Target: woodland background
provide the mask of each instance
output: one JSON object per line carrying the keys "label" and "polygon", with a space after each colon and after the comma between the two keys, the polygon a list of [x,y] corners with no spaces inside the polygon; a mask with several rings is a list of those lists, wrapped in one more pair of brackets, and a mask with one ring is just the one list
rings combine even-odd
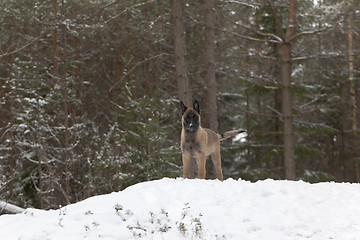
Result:
{"label": "woodland background", "polygon": [[[192,100],[199,99],[204,125],[223,132],[232,129],[244,128],[249,132],[245,142],[226,141],[222,144],[223,176],[254,181],[267,178],[280,179],[300,179],[311,182],[324,181],[339,181],[360,182],[358,116],[360,6],[359,1],[327,0],[289,0],[209,0],[195,1],[175,0],[169,1],[149,0],[67,0],[8,0],[0,3],[0,199],[23,207],[52,208],[79,201],[94,195],[120,190],[138,182],[161,178],[182,176],[180,145],[181,115],[178,100],[183,97],[189,106]],[[291,53],[286,60],[285,50]]]}

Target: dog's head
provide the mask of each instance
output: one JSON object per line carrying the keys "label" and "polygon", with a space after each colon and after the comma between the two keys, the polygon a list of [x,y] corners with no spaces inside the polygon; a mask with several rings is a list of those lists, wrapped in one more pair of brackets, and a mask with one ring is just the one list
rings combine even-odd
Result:
{"label": "dog's head", "polygon": [[193,108],[189,108],[181,101],[180,100],[180,104],[182,112],[182,121],[183,127],[186,131],[193,132],[197,132],[195,131],[199,128],[201,121],[199,104],[197,100],[196,99],[193,103]]}

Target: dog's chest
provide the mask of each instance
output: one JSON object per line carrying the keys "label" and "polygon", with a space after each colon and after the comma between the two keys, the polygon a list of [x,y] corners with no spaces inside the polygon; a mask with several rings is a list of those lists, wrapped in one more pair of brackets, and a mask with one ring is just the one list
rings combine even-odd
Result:
{"label": "dog's chest", "polygon": [[196,154],[201,153],[201,147],[199,142],[196,138],[197,135],[193,133],[189,133],[185,134],[181,147],[182,151],[183,152],[187,152],[191,154],[192,155]]}

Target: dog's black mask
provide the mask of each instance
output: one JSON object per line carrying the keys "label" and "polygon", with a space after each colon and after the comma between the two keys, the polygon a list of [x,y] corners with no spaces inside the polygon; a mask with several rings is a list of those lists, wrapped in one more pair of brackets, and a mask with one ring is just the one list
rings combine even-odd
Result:
{"label": "dog's black mask", "polygon": [[199,125],[199,117],[197,113],[194,112],[196,111],[190,110],[186,112],[184,116],[184,122],[183,120],[184,129],[190,132],[194,132],[198,129]]}
{"label": "dog's black mask", "polygon": [[180,104],[183,116],[184,121],[183,122],[183,126],[186,131],[191,132],[195,132],[198,128],[200,125],[200,109],[199,104],[197,100],[195,100],[193,104],[193,108],[188,109],[188,107],[181,101],[180,100]]}

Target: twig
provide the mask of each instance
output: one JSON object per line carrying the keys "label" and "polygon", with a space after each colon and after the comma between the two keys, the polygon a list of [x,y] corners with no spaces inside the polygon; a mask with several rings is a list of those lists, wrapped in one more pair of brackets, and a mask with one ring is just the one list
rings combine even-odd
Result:
{"label": "twig", "polygon": [[273,108],[268,105],[266,107],[271,110],[273,111],[281,117],[284,115],[277,110]]}
{"label": "twig", "polygon": [[127,8],[114,16],[104,22],[106,24],[118,17],[124,13],[134,8],[139,7],[144,5],[149,4],[157,0],[149,0],[149,1],[133,5],[133,6]]}
{"label": "twig", "polygon": [[25,45],[12,51],[0,54],[0,58],[3,57],[8,56],[12,54],[16,53],[24,49],[30,45],[35,41],[40,38],[40,35],[36,37],[27,42]]}
{"label": "twig", "polygon": [[154,59],[165,55],[170,55],[167,53],[160,53],[162,54],[158,54],[158,55],[147,58],[140,62],[138,62],[125,74],[124,75],[120,80],[111,87],[108,91],[108,93],[111,93],[112,90],[120,84],[121,84],[121,83],[124,79],[126,77],[132,72],[133,72],[135,68],[136,68],[140,65],[146,62]]}
{"label": "twig", "polygon": [[274,34],[270,33],[266,33],[256,30],[255,29],[250,27],[246,25],[241,23],[242,22],[237,21],[236,23],[235,21],[235,24],[242,27],[247,29],[248,30],[255,32],[257,34],[262,36],[274,38],[278,43],[281,43],[282,41],[282,39],[278,36]]}
{"label": "twig", "polygon": [[289,42],[296,38],[301,36],[315,34],[326,31],[327,30],[332,28],[343,21],[339,21],[335,23],[335,24],[321,28],[322,29],[318,29],[311,31],[304,31],[296,34],[289,39]]}
{"label": "twig", "polygon": [[266,114],[260,113],[256,113],[242,108],[236,105],[227,103],[227,102],[221,99],[217,99],[221,102],[231,107],[232,108],[242,112],[249,113],[247,114],[263,117],[277,118],[280,116],[276,115]]}
{"label": "twig", "polygon": [[283,30],[280,22],[278,18],[274,8],[270,0],[267,0],[268,3],[275,19],[275,23],[277,28],[278,28],[279,33],[283,43],[284,41],[285,43],[286,39],[285,34]]}
{"label": "twig", "polygon": [[246,2],[233,0],[229,0],[229,1],[224,2],[226,3],[230,3],[239,4],[244,6],[249,7],[256,9],[260,7],[260,5],[251,4]]}
{"label": "twig", "polygon": [[[282,43],[277,40],[272,40],[260,39],[252,37],[239,34],[229,30],[225,30],[220,28],[215,28],[218,30],[232,34],[235,36],[249,40],[254,41],[262,42],[277,43]],[[265,35],[264,32],[263,35]]]}

